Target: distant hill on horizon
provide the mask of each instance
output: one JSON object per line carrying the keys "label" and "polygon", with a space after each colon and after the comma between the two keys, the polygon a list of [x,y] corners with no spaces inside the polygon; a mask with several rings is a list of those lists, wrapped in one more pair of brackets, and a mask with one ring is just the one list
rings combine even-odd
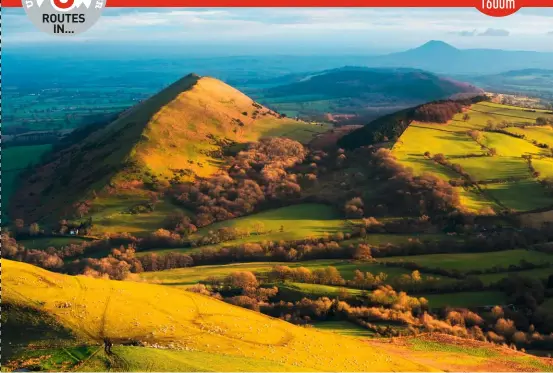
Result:
{"label": "distant hill on horizon", "polygon": [[498,49],[459,49],[443,41],[432,40],[420,46],[401,52],[378,56],[367,59],[367,66],[376,67],[406,67],[422,69],[441,74],[468,74],[475,75],[496,74],[512,70],[527,69],[547,69],[553,67],[553,53],[526,51],[509,51]]}
{"label": "distant hill on horizon", "polygon": [[272,79],[265,84],[273,84],[256,94],[259,101],[280,111],[302,116],[315,117],[325,114],[352,117],[359,121],[373,119],[384,114],[423,103],[452,97],[481,94],[483,91],[473,85],[444,77],[440,77],[432,73],[418,69],[406,68],[373,68],[354,66],[346,66],[340,68],[318,72],[302,74],[293,74]]}
{"label": "distant hill on horizon", "polygon": [[544,69],[532,68],[516,70],[511,70],[496,74],[478,75],[466,79],[484,88],[499,93],[523,94],[544,99],[546,103],[549,101],[553,104],[553,64],[551,69]]}
{"label": "distant hill on horizon", "polygon": [[321,72],[302,78],[295,82],[267,89],[266,97],[279,97],[289,95],[299,96],[306,95],[319,95],[326,98],[342,98],[355,97],[361,99],[371,99],[385,96],[391,99],[414,101],[430,101],[440,99],[457,94],[479,92],[477,88],[469,84],[438,76],[423,70],[407,68],[374,68],[348,66],[340,68]]}

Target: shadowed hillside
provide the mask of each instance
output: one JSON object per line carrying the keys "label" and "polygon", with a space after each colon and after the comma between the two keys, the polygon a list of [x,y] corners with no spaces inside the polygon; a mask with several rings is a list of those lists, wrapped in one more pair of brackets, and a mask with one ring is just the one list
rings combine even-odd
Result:
{"label": "shadowed hillside", "polygon": [[449,98],[453,96],[478,94],[481,90],[469,84],[434,75],[425,71],[407,68],[370,68],[349,66],[326,71],[289,75],[261,83],[272,86],[256,93],[260,101],[290,115],[313,118],[328,117],[332,114],[332,119],[343,124],[356,124],[376,118],[389,113],[430,101]]}
{"label": "shadowed hillside", "polygon": [[347,67],[313,75],[298,82],[269,89],[267,97],[314,95],[318,95],[328,98],[339,98],[354,97],[360,99],[380,100],[385,99],[390,101],[395,100],[400,102],[431,101],[445,98],[460,93],[474,93],[480,91],[473,86],[440,77],[424,71],[409,69],[376,69]]}

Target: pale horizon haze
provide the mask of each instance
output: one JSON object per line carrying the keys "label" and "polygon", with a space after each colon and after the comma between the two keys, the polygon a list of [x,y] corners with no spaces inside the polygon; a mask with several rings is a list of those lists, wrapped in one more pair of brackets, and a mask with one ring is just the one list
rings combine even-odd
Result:
{"label": "pale horizon haze", "polygon": [[78,50],[85,46],[117,47],[139,45],[145,48],[169,49],[176,47],[188,47],[190,52],[227,55],[284,54],[308,55],[359,54],[384,54],[416,47],[430,40],[441,40],[461,49],[496,49],[553,52],[553,9],[525,8],[513,15],[501,18],[488,17],[475,9],[463,8],[218,8],[149,8],[136,9],[110,8],[105,10],[100,21],[84,34],[68,37],[56,37],[38,31],[27,18],[23,9],[2,9],[3,52],[8,54],[18,49],[61,48]]}

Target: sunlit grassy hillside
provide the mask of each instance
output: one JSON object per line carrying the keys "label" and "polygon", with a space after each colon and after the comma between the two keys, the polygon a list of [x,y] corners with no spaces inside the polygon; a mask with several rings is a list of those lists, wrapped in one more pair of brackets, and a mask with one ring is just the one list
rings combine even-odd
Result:
{"label": "sunlit grassy hillside", "polygon": [[[23,182],[12,205],[12,217],[23,218],[27,221],[51,222],[74,215],[78,207],[74,204],[85,202],[88,207],[80,215],[89,216],[98,221],[97,228],[100,234],[104,226],[116,231],[144,231],[143,227],[133,227],[142,217],[133,218],[130,224],[122,214],[132,206],[149,201],[151,194],[148,189],[169,185],[170,180],[175,179],[183,181],[190,180],[197,176],[206,177],[218,170],[223,161],[223,148],[235,142],[242,143],[257,140],[266,136],[283,136],[307,142],[318,133],[327,130],[325,125],[312,124],[284,117],[262,106],[237,90],[216,79],[191,74],[182,79],[121,115],[116,121],[93,132],[72,146],[55,154]],[[152,231],[162,226],[159,219],[143,223]]]}
{"label": "sunlit grassy hillside", "polygon": [[[57,274],[26,264],[3,259],[3,337],[13,343],[3,345],[3,370],[13,370],[18,368],[60,371],[432,371],[440,370],[453,371],[548,371],[553,367],[545,360],[489,344],[438,335],[395,339],[393,343],[378,339],[364,340],[372,336],[355,325],[343,322],[323,331],[300,327],[222,302],[209,297],[166,286],[126,281],[113,281]],[[113,355],[104,354],[102,345],[104,336],[114,341]]]}
{"label": "sunlit grassy hillside", "polygon": [[[307,371],[413,371],[430,370],[427,366],[406,361],[398,354],[391,354],[350,338],[326,334],[296,326],[204,296],[158,285],[130,282],[121,282],[55,274],[27,264],[2,260],[3,303],[32,312],[38,312],[54,321],[59,328],[64,327],[64,334],[56,333],[53,345],[59,345],[64,337],[67,347],[81,343],[92,344],[100,342],[105,336],[111,338],[116,345],[133,340],[173,348],[164,351],[143,347],[115,347],[116,356],[121,355],[124,366],[139,370],[187,370],[190,365],[198,370],[247,371],[273,370],[286,371],[294,370]],[[46,333],[42,330],[22,330],[19,340],[20,344],[31,343]],[[93,370],[106,370],[100,359],[84,364],[85,371],[92,364]]]}

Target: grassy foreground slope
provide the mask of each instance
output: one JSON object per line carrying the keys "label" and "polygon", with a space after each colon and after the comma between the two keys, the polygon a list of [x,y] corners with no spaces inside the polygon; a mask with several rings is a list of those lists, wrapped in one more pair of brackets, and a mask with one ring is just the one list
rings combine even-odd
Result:
{"label": "grassy foreground slope", "polygon": [[[553,368],[548,361],[497,346],[439,335],[395,339],[393,345],[381,339],[364,340],[369,336],[356,326],[343,323],[329,332],[300,327],[201,295],[158,285],[95,279],[81,276],[75,277],[53,273],[24,263],[3,260],[3,311],[2,315],[3,337],[3,370],[13,370],[23,367],[36,370],[70,371],[438,371],[549,371]],[[115,344],[112,355],[106,356],[101,345],[103,337],[110,337]],[[355,339],[341,334],[351,335],[350,328],[355,328]],[[132,341],[141,342],[141,346],[131,346]],[[13,342],[6,348],[5,338]],[[33,344],[31,349],[24,347]]]}
{"label": "grassy foreground slope", "polygon": [[430,363],[435,367],[449,372],[470,371],[493,372],[536,371],[548,372],[553,370],[551,359],[542,359],[504,347],[495,346],[476,341],[470,341],[461,338],[439,334],[416,337],[387,339],[372,339],[369,343],[373,346],[400,352],[406,357],[422,363]]}
{"label": "grassy foreground slope", "polygon": [[[134,206],[151,200],[152,192],[167,186],[171,180],[193,180],[195,176],[205,177],[211,175],[218,170],[223,161],[223,148],[235,142],[240,143],[254,141],[266,136],[283,136],[307,142],[317,133],[325,131],[327,127],[286,118],[260,105],[239,91],[216,79],[191,74],[174,83],[154,96],[123,113],[117,120],[75,139],[72,145],[53,154],[48,161],[36,169],[32,176],[25,180],[15,197],[11,213],[13,218],[23,218],[27,221],[56,221],[62,218],[70,218],[76,211],[76,203],[88,205],[79,214],[99,221],[98,227],[107,226],[117,226],[121,220],[128,220],[121,216]],[[149,223],[153,231],[161,226],[159,219]],[[121,229],[129,229],[127,222],[123,222]]]}
{"label": "grassy foreground slope", "polygon": [[[95,344],[108,337],[118,344],[134,340],[173,348],[164,351],[143,347],[116,347],[114,350],[124,368],[159,370],[187,370],[191,364],[197,370],[250,371],[268,370],[381,371],[428,371],[428,366],[407,361],[398,354],[390,354],[350,338],[326,334],[296,326],[204,296],[162,286],[131,282],[121,282],[55,274],[27,264],[3,260],[3,303],[19,309],[45,314],[66,330],[68,345],[79,343]],[[34,332],[24,331],[19,343],[33,343],[44,332],[39,329]],[[99,357],[83,364],[83,369],[105,370]],[[58,334],[52,344],[59,344],[61,338]],[[141,361],[149,361],[150,366],[141,365]],[[167,359],[174,363],[167,365]]]}

